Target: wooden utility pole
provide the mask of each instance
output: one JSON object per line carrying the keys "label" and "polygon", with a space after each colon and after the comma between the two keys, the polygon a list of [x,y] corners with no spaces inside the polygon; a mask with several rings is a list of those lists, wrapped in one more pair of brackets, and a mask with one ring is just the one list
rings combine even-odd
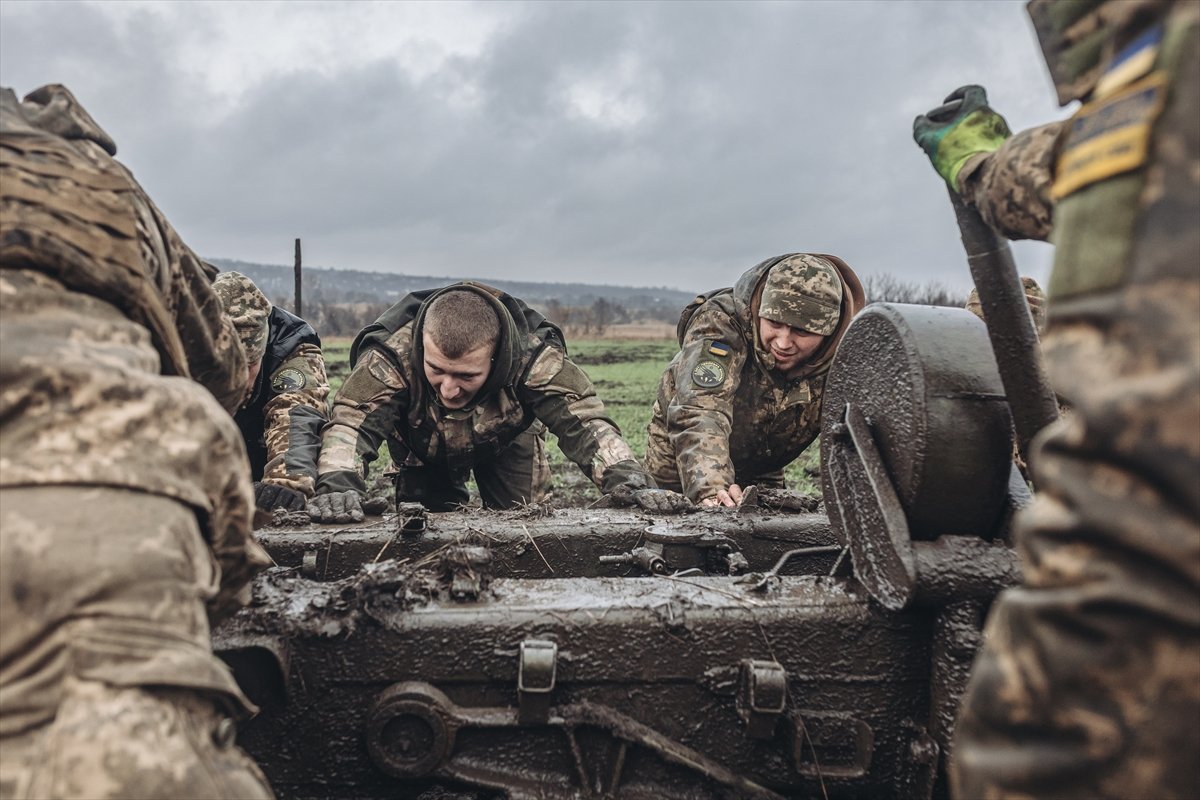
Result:
{"label": "wooden utility pole", "polygon": [[294,312],[298,317],[303,317],[302,304],[302,267],[301,244],[300,238],[295,238],[295,244],[294,267]]}

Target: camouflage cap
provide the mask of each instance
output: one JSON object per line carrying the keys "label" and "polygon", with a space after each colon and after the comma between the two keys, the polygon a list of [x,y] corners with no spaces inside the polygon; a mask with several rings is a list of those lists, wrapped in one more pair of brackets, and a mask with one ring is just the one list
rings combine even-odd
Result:
{"label": "camouflage cap", "polygon": [[268,317],[272,306],[266,297],[251,280],[241,273],[232,271],[222,273],[215,279],[213,286],[227,315],[233,323],[245,351],[247,362],[252,364],[262,359],[265,352],[268,332]]}
{"label": "camouflage cap", "polygon": [[[1034,278],[1022,275],[1021,280],[1026,299],[1036,329],[1039,334],[1045,331],[1046,317],[1046,296],[1044,291]],[[977,290],[973,288],[964,308],[986,322]]]}
{"label": "camouflage cap", "polygon": [[760,300],[758,315],[808,332],[826,336],[834,333],[839,322],[843,291],[842,282],[837,270],[828,260],[809,254],[796,254],[786,258],[770,269]]}

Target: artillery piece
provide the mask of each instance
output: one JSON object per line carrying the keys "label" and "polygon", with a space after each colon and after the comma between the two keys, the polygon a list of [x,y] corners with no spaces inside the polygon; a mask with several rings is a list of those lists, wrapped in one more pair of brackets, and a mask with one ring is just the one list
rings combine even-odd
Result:
{"label": "artillery piece", "polygon": [[1013,425],[984,325],[965,310],[873,304],[855,319],[841,344],[827,381],[822,437],[823,510],[798,513],[748,507],[657,517],[625,510],[590,509],[430,514],[414,506],[360,525],[264,529],[259,537],[279,565],[256,580],[252,605],[214,631],[215,647],[262,710],[242,731],[241,741],[283,797],[736,798],[926,798],[942,795],[957,704],[992,596],[1020,577],[1007,532],[1013,511],[1028,501],[1028,490],[1012,465]]}

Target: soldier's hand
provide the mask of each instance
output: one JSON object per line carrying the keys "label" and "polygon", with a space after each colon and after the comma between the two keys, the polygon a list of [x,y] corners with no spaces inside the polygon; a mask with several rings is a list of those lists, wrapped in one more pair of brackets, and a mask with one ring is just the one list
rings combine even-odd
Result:
{"label": "soldier's hand", "polygon": [[694,509],[693,504],[683,495],[673,491],[650,488],[636,488],[628,484],[620,484],[615,487],[605,497],[611,506],[636,506],[648,511],[662,513],[677,513]]}
{"label": "soldier's hand", "polygon": [[958,192],[957,178],[959,171],[974,154],[994,152],[1012,133],[1005,120],[987,105],[986,90],[981,86],[969,85],[958,88],[947,97],[944,104],[916,118],[913,124],[913,138],[926,153],[938,174],[942,176],[953,191]]}
{"label": "soldier's hand", "polygon": [[388,501],[386,497],[373,497],[362,500],[361,505],[363,512],[367,515],[378,516],[387,512],[389,505]]}
{"label": "soldier's hand", "polygon": [[256,482],[253,484],[256,507],[265,511],[272,511],[280,508],[290,511],[304,510],[306,503],[306,499],[304,494],[288,487],[264,482]]}
{"label": "soldier's hand", "polygon": [[732,484],[726,488],[719,490],[716,495],[701,500],[701,505],[708,507],[716,507],[720,506],[731,507],[735,507],[739,506],[743,498],[743,490],[738,484]]}
{"label": "soldier's hand", "polygon": [[639,507],[644,510],[655,513],[682,513],[694,510],[695,506],[686,496],[674,491],[663,489],[639,489],[632,492],[632,500]]}
{"label": "soldier's hand", "polygon": [[308,515],[314,521],[324,523],[336,523],[359,522],[364,519],[364,515],[359,494],[354,491],[320,493],[308,503]]}

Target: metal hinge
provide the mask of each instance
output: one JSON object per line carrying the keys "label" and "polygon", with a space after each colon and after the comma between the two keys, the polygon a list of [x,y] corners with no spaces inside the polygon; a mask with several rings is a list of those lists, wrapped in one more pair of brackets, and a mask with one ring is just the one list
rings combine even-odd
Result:
{"label": "metal hinge", "polygon": [[748,660],[741,661],[740,691],[738,697],[738,715],[745,724],[748,736],[757,739],[771,739],[774,735],[777,721],[783,713],[787,702],[787,678],[785,669],[776,661]]}
{"label": "metal hinge", "polygon": [[557,644],[553,641],[529,639],[520,643],[518,674],[519,721],[523,724],[545,723],[548,719],[552,693],[556,680]]}

